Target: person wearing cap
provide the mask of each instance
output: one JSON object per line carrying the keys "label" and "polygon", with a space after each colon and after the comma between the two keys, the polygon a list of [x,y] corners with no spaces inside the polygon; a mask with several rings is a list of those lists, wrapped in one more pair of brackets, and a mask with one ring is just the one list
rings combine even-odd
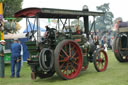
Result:
{"label": "person wearing cap", "polygon": [[15,64],[16,66],[16,77],[19,78],[20,76],[21,62],[21,53],[20,55],[21,51],[21,47],[19,43],[18,44],[18,39],[14,39],[14,42],[11,46],[11,77],[10,75],[11,78],[15,77]]}
{"label": "person wearing cap", "polygon": [[77,34],[81,34],[80,26],[79,24],[76,28],[76,32]]}
{"label": "person wearing cap", "polygon": [[5,73],[4,70],[5,70],[4,65],[4,51],[3,46],[5,45],[5,41],[3,40],[1,40],[0,43],[0,77],[3,78]]}

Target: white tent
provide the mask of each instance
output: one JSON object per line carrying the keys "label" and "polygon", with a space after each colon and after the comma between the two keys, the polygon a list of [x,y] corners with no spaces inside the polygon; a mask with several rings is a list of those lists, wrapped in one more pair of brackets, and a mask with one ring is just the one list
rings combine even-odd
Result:
{"label": "white tent", "polygon": [[6,35],[4,35],[4,39],[8,39],[21,38],[26,38],[25,33],[21,33],[13,34],[9,33]]}

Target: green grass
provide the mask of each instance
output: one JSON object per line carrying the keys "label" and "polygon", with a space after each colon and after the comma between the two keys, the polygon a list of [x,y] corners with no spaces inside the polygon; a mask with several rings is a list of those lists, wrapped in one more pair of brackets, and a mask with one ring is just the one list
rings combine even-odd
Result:
{"label": "green grass", "polygon": [[120,63],[116,60],[114,55],[112,51],[110,49],[108,52],[109,63],[108,61],[108,67],[106,71],[104,72],[96,72],[95,67],[94,69],[93,63],[90,63],[88,69],[86,71],[82,71],[79,76],[74,79],[70,80],[63,80],[59,77],[56,75],[55,75],[52,77],[44,79],[40,79],[38,77],[35,81],[31,80],[30,76],[31,70],[29,66],[25,63],[24,64],[24,65],[21,70],[21,78],[10,78],[10,73],[11,75],[10,69],[10,65],[6,65],[5,74],[5,78],[0,78],[0,85],[127,85],[128,83],[128,63]]}

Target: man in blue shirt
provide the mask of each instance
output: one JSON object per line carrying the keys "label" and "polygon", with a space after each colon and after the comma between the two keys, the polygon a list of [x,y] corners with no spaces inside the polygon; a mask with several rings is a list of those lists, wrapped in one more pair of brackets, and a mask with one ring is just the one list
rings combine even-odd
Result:
{"label": "man in blue shirt", "polygon": [[21,53],[20,55],[21,51],[21,47],[19,43],[18,44],[18,39],[14,39],[14,42],[11,46],[11,77],[13,78],[15,75],[15,64],[16,66],[16,77],[19,78],[20,76],[21,62]]}

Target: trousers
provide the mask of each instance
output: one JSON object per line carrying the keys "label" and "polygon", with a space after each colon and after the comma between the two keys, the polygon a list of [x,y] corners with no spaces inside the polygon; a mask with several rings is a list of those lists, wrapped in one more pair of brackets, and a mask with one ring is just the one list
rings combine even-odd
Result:
{"label": "trousers", "polygon": [[15,65],[16,67],[16,77],[19,77],[20,75],[21,63],[21,61],[17,62],[17,60],[13,59],[11,59],[11,76],[14,77],[15,75]]}
{"label": "trousers", "polygon": [[5,71],[4,73],[5,69],[4,62],[4,57],[2,56],[0,56],[0,77],[4,77]]}

